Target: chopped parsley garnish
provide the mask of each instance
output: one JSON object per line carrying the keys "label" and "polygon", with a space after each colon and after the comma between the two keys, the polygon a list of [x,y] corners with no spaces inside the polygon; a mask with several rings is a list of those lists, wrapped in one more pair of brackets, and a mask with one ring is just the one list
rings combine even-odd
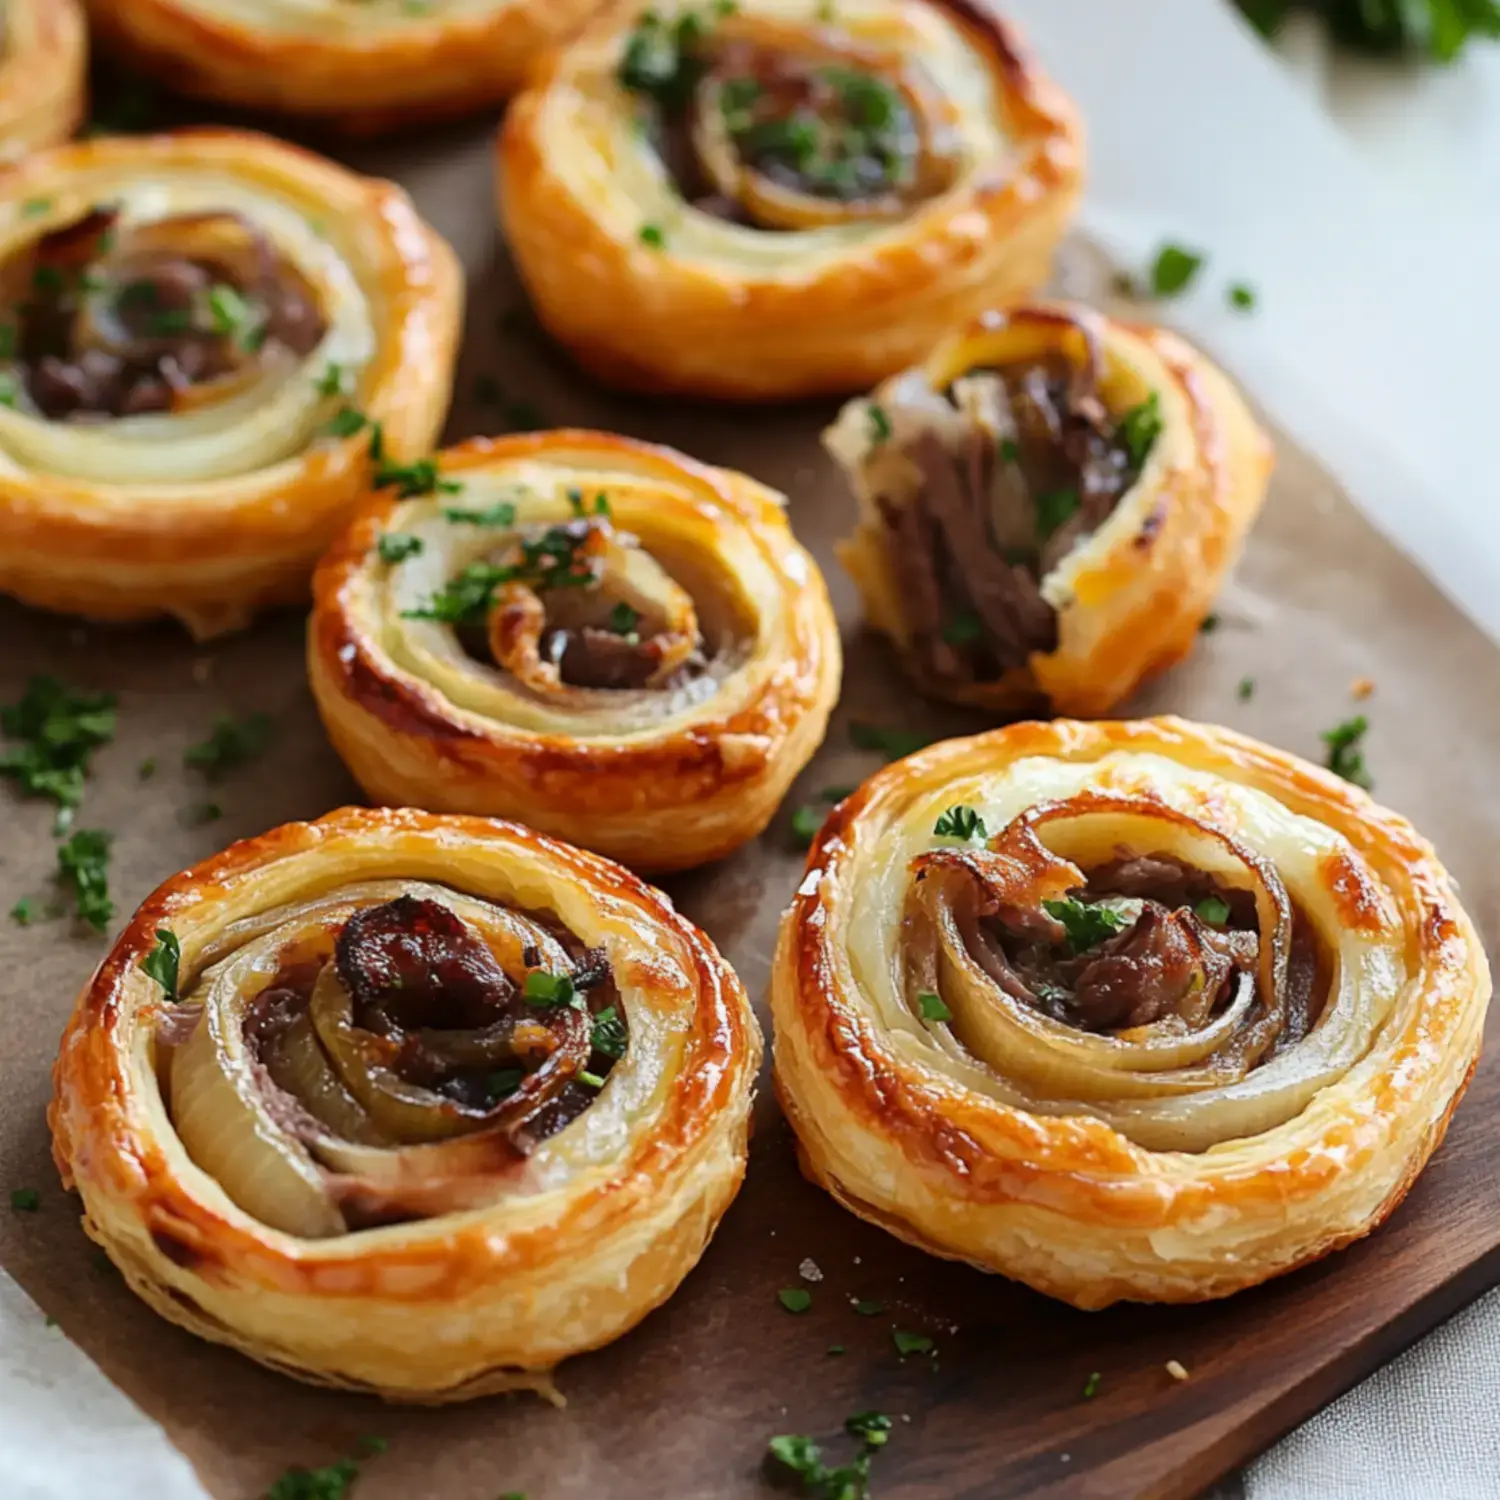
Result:
{"label": "chopped parsley garnish", "polygon": [[787,1311],[796,1314],[806,1312],[812,1305],[812,1295],[806,1288],[794,1287],[781,1290],[778,1294],[778,1300]]}
{"label": "chopped parsley garnish", "polygon": [[201,771],[212,780],[249,762],[265,749],[271,737],[272,723],[269,715],[263,712],[253,712],[240,719],[224,714],[218,715],[207,739],[188,748],[183,755],[184,764]]}
{"label": "chopped parsley garnish", "polygon": [[16,901],[9,913],[10,918],[20,926],[27,926],[34,920],[36,913],[36,904],[34,898],[25,896]]}
{"label": "chopped parsley garnish", "polygon": [[522,562],[500,566],[483,563],[471,563],[456,578],[415,609],[403,612],[406,618],[429,619],[453,624],[476,623],[483,619],[490,606],[496,588],[508,582],[523,582],[539,589],[593,585],[596,576],[584,566],[574,565],[574,551],[584,539],[584,533],[571,533],[566,527],[552,526],[538,539],[521,542]]}
{"label": "chopped parsley garnish", "polygon": [[850,741],[856,748],[880,751],[890,760],[902,759],[924,748],[931,743],[931,737],[924,732],[889,728],[852,721],[849,726]]}
{"label": "chopped parsley garnish", "polygon": [[523,991],[524,998],[530,1004],[547,1007],[570,1005],[575,1002],[575,986],[569,974],[555,974],[540,970],[533,970],[526,975]]}
{"label": "chopped parsley garnish", "polygon": [[1362,741],[1369,727],[1367,718],[1360,714],[1321,734],[1327,748],[1326,766],[1347,781],[1368,791],[1372,789],[1373,782],[1365,763]]}
{"label": "chopped parsley garnish", "polygon": [[1249,311],[1254,309],[1257,303],[1257,295],[1253,288],[1244,283],[1234,283],[1227,290],[1227,299],[1233,308],[1240,311]]}
{"label": "chopped parsley garnish", "polygon": [[499,1101],[509,1097],[519,1089],[525,1077],[525,1071],[519,1068],[511,1068],[492,1071],[486,1079],[486,1090],[490,1100]]}
{"label": "chopped parsley garnish", "polygon": [[237,289],[226,283],[216,283],[208,289],[207,298],[208,309],[216,332],[242,343],[249,339],[259,327],[262,320],[259,314]]}
{"label": "chopped parsley garnish", "polygon": [[356,435],[370,425],[368,417],[362,412],[352,407],[345,405],[319,429],[323,435],[341,439]]}
{"label": "chopped parsley garnish", "polygon": [[1221,617],[1216,613],[1210,613],[1204,617],[1199,626],[1200,634],[1210,634],[1216,631],[1221,623]]}
{"label": "chopped parsley garnish", "polygon": [[1102,1374],[1096,1370],[1089,1375],[1082,1391],[1082,1396],[1084,1400],[1092,1399],[1098,1391],[1102,1382]]}
{"label": "chopped parsley garnish", "polygon": [[58,881],[73,896],[77,914],[97,931],[104,932],[115,911],[108,890],[108,861],[113,835],[101,830],[80,830],[57,849]]}
{"label": "chopped parsley garnish", "polygon": [[936,821],[933,831],[935,836],[970,841],[976,838],[982,840],[988,837],[983,819],[972,807],[965,804],[957,804],[946,809]]}
{"label": "chopped parsley garnish", "polygon": [[52,676],[34,676],[20,700],[0,710],[0,727],[19,744],[0,753],[0,775],[14,777],[24,795],[49,797],[62,809],[76,808],[81,801],[92,751],[113,739],[116,726],[116,700],[113,694],[75,691]]}
{"label": "chopped parsley garnish", "polygon": [[1036,526],[1039,539],[1045,541],[1055,534],[1079,509],[1079,497],[1076,490],[1065,489],[1041,493],[1036,499]]}
{"label": "chopped parsley garnish", "polygon": [[1117,434],[1128,450],[1132,467],[1137,470],[1142,468],[1164,425],[1158,392],[1152,391],[1145,401],[1127,411],[1121,418],[1117,428]]}
{"label": "chopped parsley garnish", "polygon": [[509,502],[500,502],[483,510],[471,510],[459,508],[443,508],[444,519],[450,523],[502,528],[512,527],[515,521],[516,506]]}
{"label": "chopped parsley garnish", "polygon": [[1084,953],[1133,924],[1139,910],[1138,906],[1122,903],[1118,905],[1107,899],[1099,902],[1084,902],[1071,897],[1058,900],[1044,900],[1042,904],[1047,913],[1063,925],[1069,947],[1076,954]]}
{"label": "chopped parsley garnish", "polygon": [[143,972],[161,986],[168,1001],[177,1000],[180,962],[180,943],[174,933],[164,927],[155,931],[156,944],[141,965]]}
{"label": "chopped parsley garnish", "polygon": [[442,478],[435,458],[426,457],[407,464],[399,464],[385,460],[380,461],[372,482],[377,489],[396,485],[399,499],[406,499],[436,493],[452,494],[461,492],[463,487],[460,482]]}
{"label": "chopped parsley garnish", "polygon": [[857,1314],[868,1317],[881,1315],[885,1310],[885,1306],[882,1302],[871,1300],[858,1300],[853,1305]]}
{"label": "chopped parsley garnish", "polygon": [[150,780],[155,774],[158,768],[158,763],[154,757],[148,757],[140,762],[137,770],[138,778],[143,781]]}
{"label": "chopped parsley garnish", "polygon": [[628,1036],[624,1023],[615,1006],[610,1005],[593,1017],[591,1033],[591,1047],[593,1051],[615,1061],[623,1056],[628,1042]]}
{"label": "chopped parsley garnish", "polygon": [[266,1492],[265,1500],[345,1500],[350,1486],[358,1475],[358,1465],[351,1459],[342,1459],[333,1464],[312,1470],[299,1466],[288,1469]]}
{"label": "chopped parsley garnish", "polygon": [[921,1016],[923,1020],[945,1022],[952,1020],[952,1013],[950,1009],[938,994],[931,992],[920,992],[917,997]]}
{"label": "chopped parsley garnish", "polygon": [[717,0],[706,11],[698,9],[686,10],[669,21],[653,10],[646,10],[627,41],[617,75],[622,87],[653,100],[658,106],[670,111],[685,107],[707,67],[699,49],[713,27],[713,19],[734,13],[733,0]]}
{"label": "chopped parsley garnish", "polygon": [[642,615],[629,604],[621,600],[612,608],[609,618],[609,628],[613,633],[623,636],[635,635]]}
{"label": "chopped parsley garnish", "polygon": [[1204,263],[1206,257],[1201,253],[1170,243],[1161,247],[1152,265],[1150,282],[1153,295],[1162,298],[1178,295],[1189,287]]}
{"label": "chopped parsley garnish", "polygon": [[221,804],[209,801],[202,801],[192,805],[183,812],[182,821],[185,827],[197,827],[218,821],[224,815]]}
{"label": "chopped parsley garnish", "polygon": [[33,1188],[14,1189],[10,1194],[10,1205],[13,1211],[22,1212],[38,1212],[40,1205],[40,1196],[39,1191]]}
{"label": "chopped parsley garnish", "polygon": [[[869,1477],[872,1457],[887,1443],[894,1424],[888,1416],[870,1411],[856,1414],[846,1419],[844,1426],[848,1435],[863,1443],[861,1450],[851,1462],[832,1468],[825,1466],[820,1445],[806,1435],[779,1435],[770,1440],[768,1448],[769,1457],[801,1481],[802,1494],[812,1500],[866,1500],[869,1494]],[[832,1346],[828,1352],[842,1351],[842,1346]]]}
{"label": "chopped parsley garnish", "polygon": [[665,232],[659,224],[653,223],[646,223],[641,226],[638,233],[639,240],[648,247],[659,250],[665,247]]}
{"label": "chopped parsley garnish", "polygon": [[955,646],[969,644],[981,639],[984,634],[984,628],[979,616],[972,611],[962,613],[954,617],[943,626],[941,632],[942,639],[947,643]]}
{"label": "chopped parsley garnish", "polygon": [[899,1354],[904,1357],[913,1353],[920,1354],[931,1353],[934,1348],[934,1341],[927,1336],[896,1329],[892,1331],[893,1342]]}
{"label": "chopped parsley garnish", "polygon": [[612,512],[607,493],[600,491],[594,496],[591,507],[586,500],[582,490],[576,487],[570,487],[565,493],[574,517],[584,518],[590,514],[612,520]]}
{"label": "chopped parsley garnish", "polygon": [[53,204],[53,200],[49,198],[32,198],[26,200],[22,207],[24,217],[35,217],[43,215],[49,212]]}
{"label": "chopped parsley garnish", "polygon": [[844,1345],[835,1343],[828,1346],[825,1354],[832,1356],[842,1355],[846,1352]]}
{"label": "chopped parsley garnish", "polygon": [[606,1079],[599,1075],[586,1070],[580,1070],[575,1074],[576,1080],[588,1087],[598,1090],[604,1087]]}
{"label": "chopped parsley garnish", "polygon": [[414,535],[397,532],[388,532],[381,535],[378,542],[378,553],[381,561],[391,565],[398,564],[410,558],[421,554],[424,549],[424,543],[421,538]]}
{"label": "chopped parsley garnish", "polygon": [[348,372],[338,362],[329,362],[315,383],[315,391],[321,396],[330,397],[348,394]]}
{"label": "chopped parsley garnish", "polygon": [[1199,919],[1209,926],[1221,927],[1228,923],[1231,913],[1230,904],[1219,896],[1210,896],[1198,902],[1194,909]]}
{"label": "chopped parsley garnish", "polygon": [[387,1452],[389,1448],[389,1441],[383,1437],[379,1436],[367,1435],[359,1439],[357,1447],[362,1456],[375,1456]]}
{"label": "chopped parsley garnish", "polygon": [[1237,687],[1237,696],[1242,701],[1248,701],[1253,697],[1256,687],[1255,679],[1247,676],[1241,679]]}
{"label": "chopped parsley garnish", "polygon": [[889,440],[893,433],[893,428],[889,417],[883,406],[872,401],[866,406],[870,426],[871,440],[876,445],[882,444]]}
{"label": "chopped parsley garnish", "polygon": [[851,1416],[844,1421],[845,1431],[851,1436],[861,1440],[871,1447],[884,1446],[888,1440],[894,1425],[890,1417],[875,1411],[868,1411]]}

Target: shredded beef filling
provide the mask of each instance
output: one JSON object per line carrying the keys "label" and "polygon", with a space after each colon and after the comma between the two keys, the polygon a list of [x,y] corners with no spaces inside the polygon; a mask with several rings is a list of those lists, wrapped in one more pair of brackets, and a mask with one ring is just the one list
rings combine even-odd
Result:
{"label": "shredded beef filling", "polygon": [[122,226],[117,210],[99,209],[42,237],[29,253],[0,272],[10,310],[5,326],[21,380],[36,410],[51,420],[87,421],[178,409],[195,388],[245,374],[281,349],[301,358],[317,346],[326,329],[313,291],[254,227],[233,215],[184,216],[144,226]]}
{"label": "shredded beef filling", "polygon": [[[1234,1002],[1244,984],[1256,981],[1260,942],[1254,897],[1225,887],[1204,873],[1172,859],[1125,855],[1090,871],[1085,889],[1075,895],[1079,906],[1103,910],[1107,919],[1092,930],[1100,939],[1081,946],[1076,940],[1079,930],[1045,911],[1020,911],[991,905],[964,934],[972,955],[1007,994],[1059,1022],[1092,1033],[1117,1033],[1178,1018],[1190,1030],[1200,1029]],[[1316,1021],[1322,977],[1316,940],[1310,924],[1298,913],[1294,921],[1284,1023],[1274,1036],[1267,1034],[1259,1063],[1303,1039]],[[1245,1023],[1252,1031],[1261,1020],[1259,999]]]}
{"label": "shredded beef filling", "polygon": [[[588,1023],[609,1012],[610,1027],[594,1037],[606,1050],[590,1050],[589,1071],[603,1078],[624,1049],[627,1035],[622,1008],[606,958],[549,918],[540,921],[562,944],[574,968],[566,977],[570,998],[554,1005],[530,1000],[500,966],[486,944],[448,907],[430,900],[402,897],[352,915],[336,940],[332,962],[354,1001],[353,1023],[371,1038],[372,1053],[396,1076],[470,1110],[485,1111],[510,1094],[563,1043],[562,1031],[576,1024],[580,1005]],[[246,1019],[246,1039],[273,1089],[266,1090],[267,1104],[290,1129],[313,1119],[348,1134],[348,1116],[330,1112],[326,1100],[306,1095],[309,1068],[293,1052],[320,1046],[308,1013],[321,962],[290,953],[274,983],[257,998]],[[560,1130],[596,1098],[598,1089],[570,1077],[552,1090],[524,1121],[524,1143],[528,1148]],[[355,1137],[380,1144],[379,1131],[367,1129]],[[526,963],[540,963],[539,955],[528,949]]]}
{"label": "shredded beef filling", "polygon": [[1131,451],[1098,395],[1091,363],[1076,367],[1051,355],[1038,363],[969,375],[948,392],[946,421],[923,409],[891,414],[909,432],[896,451],[912,493],[879,497],[914,648],[933,675],[955,681],[989,681],[1058,646],[1057,615],[1041,592],[1041,581],[1082,540],[1103,524],[1139,473]]}

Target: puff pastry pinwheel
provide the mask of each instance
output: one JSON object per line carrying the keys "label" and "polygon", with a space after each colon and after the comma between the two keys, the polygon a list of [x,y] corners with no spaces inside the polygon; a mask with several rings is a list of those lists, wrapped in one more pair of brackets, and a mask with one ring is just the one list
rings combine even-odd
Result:
{"label": "puff pastry pinwheel", "polygon": [[401,474],[399,462],[429,451],[446,414],[462,304],[462,276],[450,248],[419,219],[403,192],[257,134],[209,130],[138,138],[98,139],[33,156],[0,182],[0,590],[45,607],[116,621],[173,614],[200,637],[239,627],[261,606],[304,598],[312,566],[370,484]]}
{"label": "puff pastry pinwheel", "polygon": [[138,911],[80,997],[57,1061],[51,1120],[59,1168],[83,1199],[84,1223],[140,1296],[171,1321],[302,1379],[416,1401],[446,1401],[520,1386],[549,1392],[548,1372],[562,1359],[613,1340],[666,1299],[696,1262],[744,1175],[749,1107],[762,1041],[742,986],[709,941],[658,893],[619,867],[513,824],[404,811],[348,809],[247,840],[165,883]]}
{"label": "puff pastry pinwheel", "polygon": [[0,165],[8,165],[32,150],[62,142],[78,127],[85,113],[87,48],[83,13],[78,0],[9,0],[0,11]]}
{"label": "puff pastry pinwheel", "polygon": [[915,682],[931,695],[1004,712],[1040,708],[1088,716],[1106,713],[1148,677],[1186,656],[1264,498],[1272,451],[1237,390],[1219,370],[1174,334],[1119,322],[1077,305],[1058,304],[987,313],[941,344],[925,362],[846,406],[824,441],[848,474],[860,506],[859,526],[838,552],[861,590],[871,625],[892,639]]}
{"label": "puff pastry pinwheel", "polygon": [[310,681],[332,743],[375,801],[516,818],[645,870],[683,869],[726,855],[765,828],[792,780],[818,748],[838,689],[841,659],[837,627],[817,565],[792,537],[777,494],[742,475],[701,465],[670,450],[596,432],[561,431],[468,443],[439,456],[426,496],[385,500],[362,512],[318,568],[309,645]]}
{"label": "puff pastry pinwheel", "polygon": [[369,134],[410,122],[457,116],[496,103],[518,87],[545,50],[575,30],[604,0],[86,0],[97,35],[112,52],[161,77],[180,92],[213,101],[318,118],[348,133]]}
{"label": "puff pastry pinwheel", "polygon": [[989,4],[962,0],[664,0],[632,0],[608,10],[557,56],[510,108],[500,144],[500,204],[510,246],[544,325],[592,372],[624,387],[754,401],[856,391],[917,361],[955,322],[1039,287],[1080,192],[1083,145],[1073,106],[1039,71]]}
{"label": "puff pastry pinwheel", "polygon": [[933,1252],[1004,1274],[1086,1309],[1125,1299],[1183,1302],[1223,1296],[1304,1264],[1371,1231],[1397,1206],[1439,1142],[1474,1067],[1491,986],[1483,948],[1431,847],[1404,821],[1333,775],[1224,729],[1161,721],[1029,723],[935,746],[876,774],[831,816],[782,927],[772,980],[776,1080],[810,1175],[856,1213]]}

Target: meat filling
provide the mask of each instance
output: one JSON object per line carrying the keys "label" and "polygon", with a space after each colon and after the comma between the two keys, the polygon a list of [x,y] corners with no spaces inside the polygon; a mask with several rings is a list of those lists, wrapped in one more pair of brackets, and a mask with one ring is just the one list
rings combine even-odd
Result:
{"label": "meat filling", "polygon": [[9,315],[2,326],[17,377],[37,410],[49,420],[87,421],[175,410],[190,404],[197,389],[248,378],[268,359],[310,354],[327,330],[313,290],[254,227],[234,215],[186,216],[126,227],[113,209],[100,209],[44,236],[0,273]]}
{"label": "meat filling", "polygon": [[[246,1021],[246,1038],[272,1086],[267,1095],[293,1130],[322,1129],[369,1144],[397,1145],[417,1133],[437,1137],[475,1128],[507,1100],[521,1095],[534,1075],[537,1098],[529,1102],[523,1126],[526,1147],[555,1133],[587,1107],[629,1039],[617,993],[604,958],[552,924],[574,967],[522,986],[505,973],[489,949],[452,910],[434,901],[405,897],[355,913],[338,936],[331,965],[350,1000],[346,1027],[334,1028],[321,996],[321,962],[290,954],[273,984],[258,997]],[[416,1118],[398,1089],[413,1084],[435,1102],[425,1112],[438,1117],[451,1104],[456,1118],[429,1125]],[[549,1060],[579,1046],[572,1034],[581,1027],[586,1081],[572,1069],[548,1069]],[[396,1081],[372,1087],[379,1077]]]}
{"label": "meat filling", "polygon": [[[981,911],[966,936],[972,954],[1005,993],[1059,1022],[1091,1033],[1118,1033],[1175,1020],[1186,1030],[1199,1030],[1235,1002],[1244,985],[1255,983],[1261,947],[1254,898],[1247,892],[1225,888],[1209,876],[1173,859],[1127,855],[1089,871],[1086,887],[1065,902],[1047,902],[1045,910],[1022,912],[996,906]],[[1309,923],[1299,915],[1294,919],[1284,1021],[1274,1030],[1263,1025],[1264,1008],[1257,999],[1242,1028],[1253,1038],[1255,1066],[1303,1039],[1317,1019],[1320,966],[1316,941]]]}
{"label": "meat filling", "polygon": [[1103,525],[1138,476],[1149,446],[1154,401],[1115,422],[1099,397],[1092,361],[1076,367],[1058,355],[1037,362],[967,375],[939,398],[928,390],[874,411],[871,418],[885,434],[867,461],[886,526],[913,649],[933,676],[962,682],[992,680],[1058,645],[1057,613],[1042,593],[1042,580],[1083,540]]}
{"label": "meat filling", "polygon": [[648,13],[631,36],[620,70],[621,83],[643,101],[645,129],[678,193],[692,207],[722,219],[772,231],[798,227],[736,188],[737,173],[751,171],[774,188],[831,204],[895,212],[904,203],[940,192],[951,174],[945,161],[926,150],[917,109],[904,88],[871,71],[842,64],[836,57],[808,56],[722,37],[707,14],[687,13],[669,22]]}

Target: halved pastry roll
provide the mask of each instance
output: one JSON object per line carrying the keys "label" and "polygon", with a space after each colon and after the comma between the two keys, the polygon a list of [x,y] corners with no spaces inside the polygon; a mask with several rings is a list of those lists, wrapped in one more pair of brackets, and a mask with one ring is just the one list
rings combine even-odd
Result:
{"label": "halved pastry roll", "polygon": [[389,466],[429,450],[446,415],[462,302],[461,273],[449,247],[421,221],[403,192],[266,137],[234,131],[205,130],[149,137],[94,140],[34,156],[0,180],[0,561],[0,589],[36,605],[117,621],[173,614],[201,637],[242,626],[259,607],[304,598],[312,564],[367,489]]}
{"label": "halved pastry roll", "polygon": [[1071,103],[1043,76],[990,6],[946,0],[744,0],[735,6],[707,0],[632,1],[611,7],[567,47],[508,112],[500,147],[500,203],[509,243],[544,325],[593,373],[627,387],[756,401],[855,390],[921,359],[945,331],[983,308],[1023,296],[1042,284],[1079,192],[1084,148]]}
{"label": "halved pastry roll", "polygon": [[742,475],[704,466],[670,450],[602,433],[561,431],[468,443],[438,456],[414,499],[383,499],[361,513],[318,568],[309,645],[310,681],[332,743],[370,796],[380,802],[514,817],[643,869],[678,870],[726,855],[761,831],[822,739],[841,676],[839,635],[820,573],[788,528],[780,496]]}
{"label": "halved pastry roll", "polygon": [[1107,713],[1148,677],[1187,655],[1263,501],[1272,461],[1271,447],[1235,387],[1207,359],[1171,333],[1116,321],[1081,306],[1057,303],[986,314],[941,344],[924,363],[848,404],[824,441],[847,472],[859,503],[859,526],[838,551],[861,590],[869,622],[893,641],[913,679],[934,696],[1005,712],[1041,708],[1082,715]]}
{"label": "halved pastry roll", "polygon": [[179,92],[213,101],[318,118],[340,130],[361,134],[391,129],[404,123],[457,116],[495,104],[517,88],[546,49],[574,31],[605,0],[86,0],[94,28],[112,54],[160,76]]}
{"label": "halved pastry roll", "polygon": [[87,101],[87,48],[84,18],[79,0],[10,0],[0,13],[0,165],[8,165],[33,150],[65,141],[83,120]]}
{"label": "halved pastry roll", "polygon": [[856,1213],[914,1243],[1090,1309],[1121,1299],[1185,1302],[1222,1296],[1300,1266],[1371,1231],[1396,1207],[1438,1144],[1475,1065],[1491,984],[1483,947],[1430,846],[1404,821],[1333,775],[1228,731],[1168,719],[1130,723],[1032,722],[935,746],[876,774],[828,820],[782,928],[772,982],[776,1081],[810,1175]]}
{"label": "halved pastry roll", "polygon": [[698,1258],[741,1181],[760,1036],[742,986],[709,941],[662,896],[619,867],[511,824],[348,808],[245,841],[164,884],[136,914],[79,1000],[57,1062],[51,1119],[57,1163],[84,1200],[84,1223],[140,1296],[171,1321],[300,1378],[415,1401],[444,1401],[522,1386],[550,1392],[548,1373],[561,1359],[615,1339],[671,1294]]}

